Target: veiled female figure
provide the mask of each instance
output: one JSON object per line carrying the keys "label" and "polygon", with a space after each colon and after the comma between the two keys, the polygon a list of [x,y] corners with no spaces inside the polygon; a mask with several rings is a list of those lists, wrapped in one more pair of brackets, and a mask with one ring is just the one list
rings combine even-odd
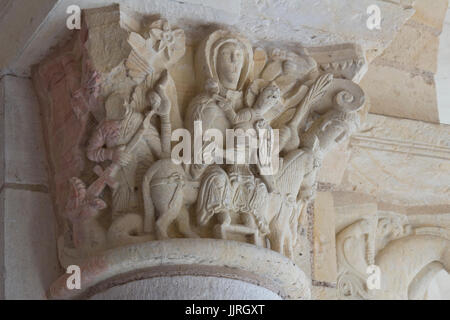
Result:
{"label": "veiled female figure", "polygon": [[225,130],[232,127],[224,112],[220,106],[226,103],[231,104],[236,111],[243,106],[243,89],[249,79],[250,74],[253,69],[253,52],[251,44],[246,40],[223,30],[218,30],[210,35],[201,45],[198,50],[196,56],[196,64],[197,76],[203,92],[194,98],[187,109],[185,121],[185,125],[193,135],[194,121],[201,121],[203,132],[210,128],[215,128],[221,130],[225,138]]}

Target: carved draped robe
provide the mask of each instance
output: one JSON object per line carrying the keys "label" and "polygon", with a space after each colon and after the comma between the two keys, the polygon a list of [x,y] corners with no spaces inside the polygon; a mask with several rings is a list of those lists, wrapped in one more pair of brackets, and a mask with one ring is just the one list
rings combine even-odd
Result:
{"label": "carved draped robe", "polygon": [[[118,186],[112,190],[112,213],[113,219],[125,213],[136,212],[140,212],[143,207],[142,202],[141,188],[140,188],[144,174],[155,160],[155,156],[160,155],[161,149],[158,131],[152,125],[146,130],[142,140],[138,144],[132,155],[132,161],[126,166],[120,168],[115,176]],[[100,162],[112,160],[112,153],[114,149],[122,146],[126,147],[140,128],[143,121],[143,117],[141,113],[132,111],[124,120],[105,120],[101,122],[90,139],[88,145],[87,150],[88,158],[96,162]]]}

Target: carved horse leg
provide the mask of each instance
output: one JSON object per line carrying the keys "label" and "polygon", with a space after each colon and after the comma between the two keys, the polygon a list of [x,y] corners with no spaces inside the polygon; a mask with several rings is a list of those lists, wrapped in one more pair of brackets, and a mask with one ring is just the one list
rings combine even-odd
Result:
{"label": "carved horse leg", "polygon": [[282,231],[278,230],[273,230],[275,231],[272,231],[269,237],[271,248],[273,250],[282,254],[283,254],[284,250],[284,236]]}
{"label": "carved horse leg", "polygon": [[255,245],[263,247],[264,245],[259,228],[255,220],[255,217],[250,213],[242,213],[241,216],[243,218],[241,218],[245,226],[252,230],[256,230],[252,236],[253,238],[253,242]]}
{"label": "carved horse leg", "polygon": [[181,212],[183,205],[183,183],[182,178],[176,173],[170,172],[166,172],[163,178],[155,176],[150,183],[151,193],[151,197],[154,201],[154,205],[158,213],[155,228],[158,239],[168,239],[169,237],[167,231],[170,225],[177,219]]}
{"label": "carved horse leg", "polygon": [[293,248],[295,244],[293,241],[293,236],[290,229],[285,233],[289,234],[285,237],[285,254],[288,258],[292,259],[293,257]]}
{"label": "carved horse leg", "polygon": [[175,208],[168,210],[167,210],[160,216],[156,222],[156,234],[158,239],[168,239],[170,238],[167,232],[169,227],[176,219],[179,213],[179,208],[175,207]]}
{"label": "carved horse leg", "polygon": [[199,234],[198,236],[192,229],[190,224],[189,213],[187,209],[184,205],[181,205],[181,210],[177,218],[176,219],[178,228],[181,233],[185,236],[189,238],[199,238]]}
{"label": "carved horse leg", "polygon": [[296,201],[305,177],[309,173],[313,170],[312,163],[313,163],[311,153],[303,150],[295,150],[285,155],[283,168],[277,173],[276,180],[280,191],[279,199],[280,203],[275,210],[276,213],[270,222],[270,230],[269,239],[271,243],[271,248],[276,251],[284,255],[292,256],[296,238],[298,214],[295,210],[296,206]]}
{"label": "carved horse leg", "polygon": [[184,205],[185,173],[181,166],[174,164],[171,159],[164,159],[156,162],[147,172],[144,178],[143,185],[143,191],[145,210],[145,232],[156,232],[157,239],[169,239],[168,229],[173,222],[177,221],[181,233],[188,237],[199,237],[190,229],[189,214]]}
{"label": "carved horse leg", "polygon": [[214,226],[214,233],[216,238],[225,240],[227,239],[226,232],[231,223],[231,218],[230,213],[226,211],[222,211],[222,212],[217,213],[217,218],[218,222],[219,223]]}

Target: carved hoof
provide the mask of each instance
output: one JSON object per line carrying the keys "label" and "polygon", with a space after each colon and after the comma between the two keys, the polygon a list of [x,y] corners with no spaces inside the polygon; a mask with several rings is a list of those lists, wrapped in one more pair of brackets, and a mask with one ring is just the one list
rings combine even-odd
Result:
{"label": "carved hoof", "polygon": [[159,240],[165,240],[170,239],[170,238],[167,232],[166,228],[163,228],[158,225],[158,222],[156,225],[156,238]]}

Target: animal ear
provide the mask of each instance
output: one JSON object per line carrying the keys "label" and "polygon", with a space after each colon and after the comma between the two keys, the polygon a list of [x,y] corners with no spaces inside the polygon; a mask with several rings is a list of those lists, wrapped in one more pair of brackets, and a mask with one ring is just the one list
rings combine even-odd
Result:
{"label": "animal ear", "polygon": [[316,135],[313,136],[313,141],[314,141],[313,143],[312,150],[315,151],[319,149],[320,145],[320,141]]}
{"label": "animal ear", "polygon": [[255,48],[254,51],[253,62],[254,60],[253,73],[253,79],[257,79],[260,78],[261,74],[265,67],[267,63],[268,59],[267,54],[265,50],[261,48]]}
{"label": "animal ear", "polygon": [[169,79],[168,76],[168,72],[166,69],[161,72],[161,75],[158,81],[158,86],[163,87],[165,87],[167,84]]}

